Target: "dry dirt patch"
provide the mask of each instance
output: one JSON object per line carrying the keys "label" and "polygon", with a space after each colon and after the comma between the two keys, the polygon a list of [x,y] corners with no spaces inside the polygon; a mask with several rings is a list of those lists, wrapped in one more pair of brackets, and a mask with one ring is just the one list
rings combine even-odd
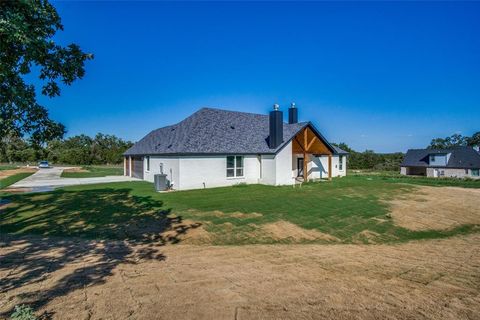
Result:
{"label": "dry dirt patch", "polygon": [[12,188],[8,187],[5,189],[2,190],[9,193],[23,193],[30,192],[34,189],[30,188]]}
{"label": "dry dirt patch", "polygon": [[189,220],[184,220],[180,223],[173,224],[171,230],[165,232],[161,236],[168,238],[177,238],[180,243],[187,244],[203,244],[210,243],[212,238],[210,233],[206,231],[203,224]]}
{"label": "dry dirt patch", "polygon": [[79,167],[71,167],[73,168],[68,168],[63,170],[63,172],[68,173],[76,173],[89,172],[89,171],[83,168]]}
{"label": "dry dirt patch", "polygon": [[134,221],[124,225],[122,230],[120,231],[119,236],[123,236],[128,239],[135,239],[139,241],[145,241],[160,244],[175,244],[180,242],[184,244],[204,244],[211,243],[211,235],[206,231],[204,227],[207,223],[202,222],[202,223],[187,219],[183,219],[176,217],[165,217],[165,219],[153,222],[149,221],[145,223],[137,223]]}
{"label": "dry dirt patch", "polygon": [[435,229],[439,230],[452,228],[466,224],[480,224],[480,189],[473,189],[449,187],[431,187],[423,186],[419,187],[406,197],[394,200],[389,202],[391,206],[391,215],[395,224],[408,229],[415,230],[420,230]]}
{"label": "dry dirt patch", "polygon": [[310,230],[302,228],[295,224],[283,220],[273,223],[265,224],[261,226],[261,230],[274,240],[291,240],[295,241],[310,240],[317,240],[338,241],[339,239],[331,235],[323,233],[319,231],[315,230]]}
{"label": "dry dirt patch", "polygon": [[0,180],[14,175],[20,173],[28,173],[35,172],[38,170],[34,168],[23,167],[21,168],[9,170],[0,170]]}
{"label": "dry dirt patch", "polygon": [[253,212],[247,213],[239,212],[239,211],[231,213],[226,213],[222,211],[218,210],[210,211],[203,211],[192,209],[187,210],[191,213],[195,214],[197,216],[213,216],[222,218],[227,217],[237,218],[241,219],[254,218],[261,217],[262,215],[261,213]]}
{"label": "dry dirt patch", "polygon": [[382,236],[378,233],[370,230],[364,230],[360,232],[353,237],[354,243],[371,243],[369,244],[377,243],[377,239]]}
{"label": "dry dirt patch", "polygon": [[454,238],[413,242],[396,245],[266,245],[245,246],[135,245],[118,242],[28,238],[0,241],[0,314],[6,315],[16,304],[29,303],[34,304],[39,313],[45,312],[55,319],[449,319],[480,319],[480,234]]}

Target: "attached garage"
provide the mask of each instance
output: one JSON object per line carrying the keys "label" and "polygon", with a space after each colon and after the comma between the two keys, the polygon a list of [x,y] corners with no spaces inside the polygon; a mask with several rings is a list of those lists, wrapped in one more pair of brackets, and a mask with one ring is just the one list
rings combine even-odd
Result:
{"label": "attached garage", "polygon": [[143,179],[144,177],[144,170],[143,157],[132,157],[132,175],[134,178]]}
{"label": "attached garage", "polygon": [[425,176],[426,176],[426,167],[407,167],[407,171],[406,174],[408,175]]}

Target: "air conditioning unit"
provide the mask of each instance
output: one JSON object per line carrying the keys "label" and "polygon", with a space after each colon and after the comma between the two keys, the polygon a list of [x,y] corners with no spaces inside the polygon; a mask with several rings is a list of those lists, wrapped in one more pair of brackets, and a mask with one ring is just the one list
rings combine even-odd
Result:
{"label": "air conditioning unit", "polygon": [[169,189],[169,182],[166,174],[155,174],[154,177],[154,181],[155,189],[157,192],[161,191],[165,191]]}

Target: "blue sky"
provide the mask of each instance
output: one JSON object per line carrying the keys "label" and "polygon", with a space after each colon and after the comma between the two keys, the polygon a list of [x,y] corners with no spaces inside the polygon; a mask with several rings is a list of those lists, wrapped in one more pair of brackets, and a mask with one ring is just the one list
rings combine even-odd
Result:
{"label": "blue sky", "polygon": [[345,142],[356,150],[372,149],[379,152],[404,151],[409,148],[426,146],[433,137],[442,137],[458,132],[468,136],[480,129],[480,3],[414,2],[280,3],[233,3],[87,2],[55,2],[65,28],[55,39],[62,44],[76,42],[86,51],[95,54],[95,59],[88,62],[86,77],[63,89],[62,96],[52,99],[42,97],[39,101],[49,109],[52,117],[68,126],[68,136],[83,133],[92,135],[98,132],[114,134],[127,139],[137,140],[153,129],[177,122],[204,106],[260,113],[268,113],[273,103],[279,103],[285,111],[292,100],[299,106],[299,119],[312,121],[331,142]]}

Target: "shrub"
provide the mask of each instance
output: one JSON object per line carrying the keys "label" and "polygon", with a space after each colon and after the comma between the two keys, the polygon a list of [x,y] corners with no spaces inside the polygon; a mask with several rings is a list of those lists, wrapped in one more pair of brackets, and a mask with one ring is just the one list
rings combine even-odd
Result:
{"label": "shrub", "polygon": [[19,305],[15,306],[15,310],[11,315],[11,320],[37,320],[37,318],[34,314],[34,312],[32,308],[26,305],[22,305],[18,306]]}

